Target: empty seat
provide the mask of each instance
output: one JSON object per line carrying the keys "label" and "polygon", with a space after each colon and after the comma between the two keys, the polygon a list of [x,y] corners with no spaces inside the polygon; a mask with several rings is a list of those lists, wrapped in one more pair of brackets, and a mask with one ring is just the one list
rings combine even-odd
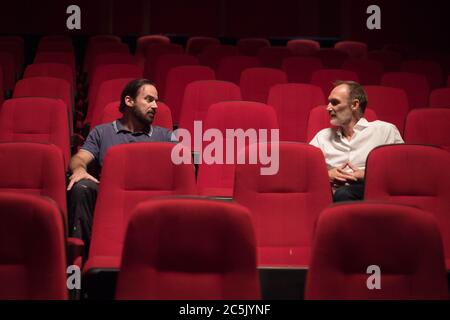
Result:
{"label": "empty seat", "polygon": [[366,58],[368,51],[368,47],[366,43],[355,41],[340,41],[335,44],[334,48],[343,52],[344,52],[350,56],[348,57],[355,58]]}
{"label": "empty seat", "polygon": [[268,68],[281,68],[283,60],[293,55],[289,49],[285,47],[264,47],[259,49],[257,55],[261,65]]}
{"label": "empty seat", "polygon": [[[230,82],[211,80],[201,80],[192,82],[186,86],[180,115],[179,128],[187,129],[191,134],[192,138],[194,135],[194,121],[205,121],[209,106],[215,103],[226,101],[241,100],[240,88],[236,85]],[[192,144],[190,146],[193,151],[201,151]]]}
{"label": "empty seat", "polygon": [[314,56],[320,58],[324,67],[324,68],[331,69],[337,69],[341,68],[344,62],[349,58],[348,54],[339,50],[331,48],[323,48],[313,54],[315,55]]}
{"label": "empty seat", "polygon": [[[328,128],[333,126],[330,123],[330,116],[327,110],[326,111],[327,106],[321,105],[323,106],[317,106],[310,110],[308,118],[306,134],[306,141],[308,142],[312,140],[317,133],[323,129]],[[364,114],[364,118],[366,118],[369,122],[373,121],[378,120],[376,113],[371,108],[366,108]]]}
{"label": "empty seat", "polygon": [[[450,171],[441,169],[448,167],[450,160],[450,153],[436,146],[406,145],[394,145],[379,147],[373,150],[368,156],[365,180],[365,199],[369,200],[386,201],[409,205],[432,213],[437,220],[442,237],[447,269],[450,270],[450,220],[449,216],[450,208]],[[414,243],[420,243],[414,236]]]}
{"label": "empty seat", "polygon": [[229,45],[209,45],[197,56],[201,64],[209,67],[216,71],[218,70],[219,63],[222,58],[230,56],[235,56],[239,54],[237,47]]}
{"label": "empty seat", "polygon": [[151,80],[155,79],[155,73],[156,67],[158,63],[159,57],[168,54],[182,54],[183,50],[182,46],[177,44],[150,44],[145,47],[145,51],[144,56],[145,60],[144,69],[144,78]]}
{"label": "empty seat", "polygon": [[443,72],[441,67],[438,63],[433,61],[417,60],[411,60],[405,61],[401,64],[401,70],[407,72],[422,74],[427,78],[429,85],[432,89],[441,87],[443,84]]}
{"label": "empty seat", "polygon": [[381,86],[365,86],[364,89],[368,97],[368,106],[366,107],[373,109],[376,113],[379,120],[385,121],[395,125],[401,134],[403,134],[404,126],[409,109],[408,99],[405,91],[401,89]]}
{"label": "empty seat", "polygon": [[76,69],[75,58],[73,54],[68,52],[41,52],[36,54],[34,61],[35,64],[40,63],[62,63],[68,65],[71,69],[73,74],[75,75],[76,73]]}
{"label": "empty seat", "polygon": [[[372,300],[441,299],[448,299],[447,282],[440,235],[434,218],[427,212],[411,207],[385,203],[352,203],[333,206],[324,210],[318,220],[310,267],[308,271],[305,293],[305,299],[347,300],[352,299]],[[373,280],[378,275],[379,281]],[[375,284],[375,288],[369,287]]]}
{"label": "empty seat", "polygon": [[199,63],[197,58],[193,56],[185,54],[164,54],[158,57],[155,67],[155,72],[154,79],[155,83],[158,93],[159,99],[163,99],[165,95],[165,87],[168,73],[172,68],[180,66],[191,65],[198,65]]}
{"label": "empty seat", "polygon": [[66,81],[71,84],[72,92],[75,88],[75,76],[71,68],[67,64],[57,63],[35,63],[27,66],[24,73],[23,78],[40,77],[50,77],[62,79]]}
{"label": "empty seat", "polygon": [[430,96],[429,107],[434,108],[450,108],[450,88],[442,88],[438,89],[434,89],[431,93]]}
{"label": "empty seat", "polygon": [[248,68],[252,68],[260,66],[259,60],[255,57],[251,56],[228,56],[220,59],[217,72],[217,79],[220,80],[229,81],[239,85],[241,75],[242,71]]}
{"label": "empty seat", "polygon": [[353,71],[357,74],[361,84],[364,85],[379,85],[383,74],[383,65],[381,62],[374,60],[354,58],[346,60],[343,65],[342,69]]}
{"label": "empty seat", "polygon": [[194,171],[194,166],[187,164],[175,165],[172,160],[171,155],[174,144],[153,142],[151,143],[137,143],[117,145],[110,148],[106,154],[102,170],[101,185],[99,191],[95,210],[90,251],[88,260],[84,267],[87,284],[95,282],[95,276],[101,276],[102,270],[117,270],[120,266],[126,229],[130,216],[136,205],[143,201],[160,196],[177,195],[195,195],[196,191]]}
{"label": "empty seat", "polygon": [[423,108],[428,106],[428,102],[429,98],[430,90],[426,77],[420,74],[416,74],[407,72],[390,72],[384,74],[381,80],[381,84],[382,86],[398,88],[404,90],[407,95],[410,108]]}
{"label": "empty seat", "polygon": [[63,220],[60,212],[53,202],[34,195],[0,192],[0,216],[2,223],[0,234],[2,241],[2,249],[0,253],[0,281],[2,285],[0,292],[0,300],[67,300],[66,271],[66,258],[64,241],[65,235]]}
{"label": "empty seat", "polygon": [[101,65],[116,64],[124,64],[137,65],[137,61],[135,57],[129,53],[125,52],[126,53],[120,52],[115,52],[111,53],[99,53],[91,60],[92,62],[90,66],[88,66],[88,83],[90,83],[94,73],[97,67]]}
{"label": "empty seat", "polygon": [[33,98],[16,98],[5,101],[0,111],[0,141],[14,141],[43,142],[55,144],[61,151],[64,157],[65,168],[67,168],[70,160],[68,116],[67,115],[67,108],[62,100],[53,99],[41,97],[35,97]]}
{"label": "empty seat", "polygon": [[113,42],[107,41],[109,42],[105,42],[95,43],[91,45],[88,45],[88,49],[87,49],[83,66],[83,71],[88,73],[90,67],[92,63],[95,59],[98,54],[107,53],[129,53],[129,48],[127,44],[119,42]]}
{"label": "empty seat", "polygon": [[237,43],[237,47],[241,55],[252,56],[256,56],[258,52],[259,49],[265,47],[270,47],[270,41],[264,38],[242,38],[244,39],[239,39]]}
{"label": "empty seat", "polygon": [[309,111],[315,107],[326,103],[326,99],[322,92],[321,88],[313,85],[305,84],[281,84],[273,86],[270,90],[267,103],[275,109],[280,130],[280,141],[289,141],[306,142],[306,131]]}
{"label": "empty seat", "polygon": [[405,132],[405,142],[408,143],[434,145],[439,146],[449,151],[450,151],[450,109],[430,108],[425,109],[419,109],[410,111],[406,119]]}
{"label": "empty seat", "polygon": [[291,51],[294,55],[310,56],[314,54],[320,50],[320,43],[314,40],[302,39],[295,39],[287,41],[287,46]]}
{"label": "empty seat", "polygon": [[282,71],[277,69],[267,68],[248,68],[241,73],[240,84],[241,92],[243,100],[260,102],[266,104],[269,93],[271,87],[277,84],[288,83],[286,74]]}
{"label": "empty seat", "polygon": [[74,48],[72,43],[71,42],[59,41],[40,41],[36,52],[68,52],[74,54]]}
{"label": "empty seat", "polygon": [[[95,126],[105,123],[111,122],[118,119],[122,117],[123,115],[119,110],[120,101],[115,101],[107,104],[104,108],[98,122],[93,120],[90,127],[91,131]],[[157,112],[151,125],[159,126],[165,128],[169,130],[173,130],[173,124],[172,119],[171,112],[168,106],[158,100],[157,105]]]}
{"label": "empty seat", "polygon": [[[209,129],[215,129],[217,134],[219,130],[223,139],[218,141],[211,147],[207,141],[203,141],[202,150],[202,157],[199,166],[197,184],[200,194],[208,196],[214,196],[231,197],[233,193],[234,177],[234,165],[236,161],[238,153],[242,147],[253,142],[259,137],[259,141],[264,138],[261,134],[260,129],[265,130],[267,134],[265,138],[269,141],[274,138],[278,130],[274,131],[271,129],[278,129],[277,117],[273,108],[265,104],[256,102],[240,101],[230,101],[214,104],[209,107],[203,127],[204,133]],[[226,129],[243,131],[250,137],[244,140],[240,139],[235,139],[235,135],[226,134]],[[222,150],[217,150],[213,154],[213,146]]]}
{"label": "empty seat", "polygon": [[173,300],[185,299],[194,300],[223,300],[260,299],[259,279],[256,263],[255,237],[247,209],[236,204],[200,199],[177,199],[153,200],[140,203],[133,212],[128,225],[116,293],[116,299],[142,299]]}
{"label": "empty seat", "polygon": [[314,71],[322,69],[323,67],[321,60],[315,57],[290,57],[284,59],[282,65],[282,70],[286,73],[289,82],[294,83],[310,83],[312,74]]}
{"label": "empty seat", "polygon": [[168,72],[165,89],[165,100],[164,100],[171,109],[173,120],[175,124],[179,124],[180,113],[185,89],[188,84],[194,81],[203,80],[215,80],[215,73],[211,68],[204,66],[194,66],[181,66],[173,68]]}
{"label": "empty seat", "polygon": [[398,52],[380,50],[376,50],[374,51],[370,51],[368,54],[368,59],[378,61],[383,64],[384,71],[386,72],[399,71],[400,67],[401,59],[401,54],[397,53]]}
{"label": "empty seat", "polygon": [[142,66],[145,59],[145,54],[146,46],[152,44],[168,44],[172,41],[167,36],[161,35],[143,35],[145,36],[141,36],[137,39],[136,46],[136,51],[135,55],[139,63],[140,63]]}
{"label": "empty seat", "polygon": [[[234,201],[246,207],[250,210],[257,240],[258,260],[258,266],[270,267],[304,267],[309,265],[309,261],[315,224],[320,212],[332,202],[331,193],[326,165],[321,151],[313,146],[298,143],[280,142],[278,146],[279,154],[278,172],[274,175],[261,175],[260,171],[263,166],[259,164],[240,164],[236,166],[234,192],[233,197]],[[267,146],[259,143],[258,148]]]}
{"label": "empty seat", "polygon": [[347,70],[335,69],[324,69],[320,70],[317,70],[312,73],[311,78],[311,84],[319,87],[322,89],[325,96],[328,97],[330,93],[334,87],[334,83],[339,80],[346,81],[352,81],[359,82],[359,77],[355,72]]}
{"label": "empty seat", "polygon": [[186,53],[192,55],[196,56],[200,54],[205,48],[211,45],[216,45],[220,44],[220,42],[217,38],[209,37],[190,37],[187,42],[186,49]]}

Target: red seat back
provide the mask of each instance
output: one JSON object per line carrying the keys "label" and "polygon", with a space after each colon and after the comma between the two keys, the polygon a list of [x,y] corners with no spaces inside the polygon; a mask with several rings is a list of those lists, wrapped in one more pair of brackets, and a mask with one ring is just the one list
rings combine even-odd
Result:
{"label": "red seat back", "polygon": [[426,77],[422,75],[418,74],[403,72],[391,72],[384,74],[381,80],[381,84],[382,86],[398,88],[404,90],[407,95],[410,108],[423,108],[428,106],[428,102],[429,98],[430,90]]}
{"label": "red seat back", "polygon": [[244,100],[257,102],[266,103],[269,93],[271,87],[277,84],[283,84],[288,82],[286,74],[282,71],[277,69],[267,68],[248,68],[241,73],[240,85],[242,97]]}
{"label": "red seat back", "polygon": [[323,67],[321,60],[315,57],[290,57],[284,59],[282,65],[282,69],[287,75],[289,82],[294,83],[310,83],[312,74],[314,71],[322,69]]}
{"label": "red seat back", "polygon": [[336,69],[323,69],[321,70],[317,70],[312,73],[311,78],[311,84],[317,86],[321,88],[325,97],[329,96],[334,87],[334,82],[339,80],[348,81],[352,81],[359,82],[359,77],[355,72],[346,70]]}

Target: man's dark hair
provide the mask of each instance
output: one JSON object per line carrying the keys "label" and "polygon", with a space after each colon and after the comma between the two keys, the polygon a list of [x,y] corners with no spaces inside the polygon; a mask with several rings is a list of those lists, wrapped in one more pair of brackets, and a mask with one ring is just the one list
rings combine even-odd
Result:
{"label": "man's dark hair", "polygon": [[125,102],[125,96],[129,96],[133,99],[135,99],[138,95],[138,93],[141,87],[145,85],[154,85],[150,80],[146,79],[137,79],[130,81],[125,87],[121,94],[121,98],[119,108],[120,113],[124,113],[127,107],[126,103]]}
{"label": "man's dark hair", "polygon": [[359,101],[360,108],[361,114],[364,114],[366,107],[368,103],[368,98],[366,93],[362,86],[358,83],[353,81],[346,81],[338,80],[333,83],[335,88],[336,87],[340,85],[347,85],[349,89],[349,101],[351,102],[356,99]]}

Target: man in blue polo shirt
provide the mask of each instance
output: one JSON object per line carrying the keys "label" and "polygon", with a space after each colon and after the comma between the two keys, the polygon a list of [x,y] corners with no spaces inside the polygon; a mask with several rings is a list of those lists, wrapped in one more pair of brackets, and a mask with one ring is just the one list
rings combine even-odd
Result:
{"label": "man in blue polo shirt", "polygon": [[67,188],[70,192],[69,197],[69,235],[84,240],[86,249],[89,248],[94,209],[97,196],[97,189],[99,181],[92,175],[87,172],[88,165],[95,162],[98,167],[102,166],[107,150],[114,145],[135,142],[172,142],[172,132],[164,128],[151,125],[157,110],[158,93],[154,85],[148,79],[137,79],[128,83],[122,92],[119,109],[123,114],[122,118],[118,119],[111,123],[103,124],[96,127],[90,132],[84,144],[77,153],[71,158],[70,167],[72,174]]}

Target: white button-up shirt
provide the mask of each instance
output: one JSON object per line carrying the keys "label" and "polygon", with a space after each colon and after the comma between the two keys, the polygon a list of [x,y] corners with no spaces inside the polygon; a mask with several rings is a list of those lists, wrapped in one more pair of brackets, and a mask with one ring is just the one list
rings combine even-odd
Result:
{"label": "white button-up shirt", "polygon": [[[354,127],[354,133],[350,141],[343,135],[340,128],[326,128],[317,133],[315,137],[311,140],[310,144],[321,149],[325,157],[326,163],[329,169],[340,166],[347,162],[351,163],[359,169],[365,170],[366,159],[371,150],[378,146],[388,144],[399,144],[404,142],[397,128],[392,124],[381,121],[368,122],[365,118],[361,118]],[[345,171],[352,171],[349,167],[345,167]]]}

